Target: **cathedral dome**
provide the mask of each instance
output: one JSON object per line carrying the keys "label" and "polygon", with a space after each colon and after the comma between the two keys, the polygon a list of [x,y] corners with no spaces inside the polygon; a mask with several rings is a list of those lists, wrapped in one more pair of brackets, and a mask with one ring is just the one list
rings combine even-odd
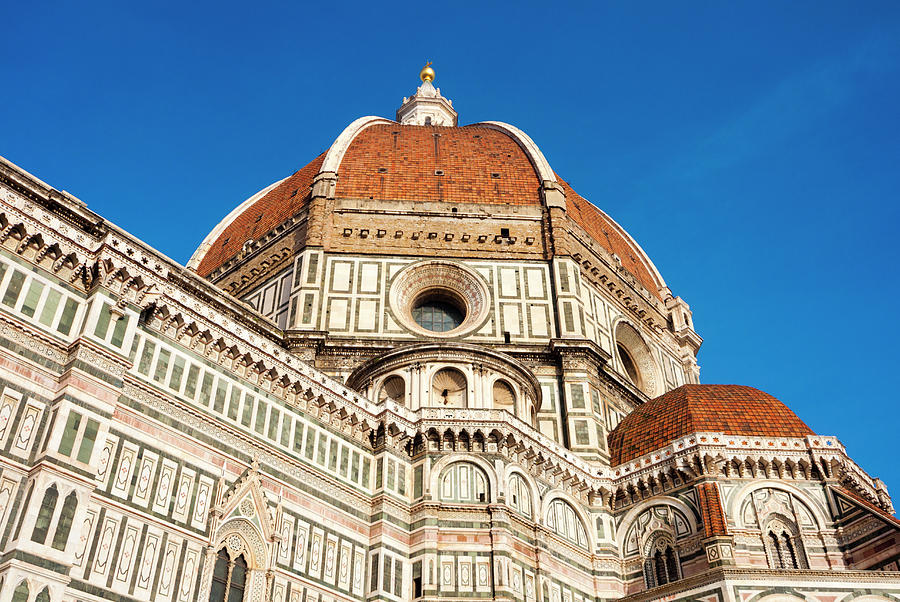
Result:
{"label": "cathedral dome", "polygon": [[697,432],[770,437],[804,437],[815,434],[800,418],[783,403],[771,395],[749,386],[688,384],[668,392],[640,406],[623,419],[607,437],[613,465],[618,465],[663,447],[681,437]]}
{"label": "cathedral dome", "polygon": [[[557,192],[566,217],[563,226],[566,234],[604,250],[613,265],[618,264],[655,298],[664,300],[665,283],[651,261],[632,237],[604,212],[578,194],[554,172],[537,146],[523,131],[498,121],[461,126],[407,124],[376,117],[363,117],[348,125],[327,151],[295,173],[261,191],[237,207],[207,236],[188,265],[207,278],[242,252],[248,242],[254,244],[305,210],[315,193],[312,186],[318,177],[334,177],[335,184],[328,194],[335,199],[353,200],[362,203],[379,203],[379,209],[393,203],[467,204],[487,219],[502,211],[532,210],[541,216],[542,205],[547,206],[547,191]],[[411,104],[416,97],[410,98],[404,106]],[[454,123],[454,117],[442,123]],[[424,123],[434,123],[429,116]]]}

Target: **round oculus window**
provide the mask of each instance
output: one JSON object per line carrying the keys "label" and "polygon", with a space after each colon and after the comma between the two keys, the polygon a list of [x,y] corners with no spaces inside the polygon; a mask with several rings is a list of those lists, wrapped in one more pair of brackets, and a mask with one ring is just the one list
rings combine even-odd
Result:
{"label": "round oculus window", "polygon": [[449,338],[463,336],[480,328],[488,318],[489,308],[489,292],[483,278],[472,270],[460,264],[439,260],[427,260],[410,265],[397,274],[391,285],[389,299],[393,314],[403,326],[414,333],[424,337]]}
{"label": "round oculus window", "polygon": [[426,330],[439,333],[449,332],[459,327],[465,321],[465,305],[447,294],[426,294],[416,300],[411,311],[413,319],[417,324]]}

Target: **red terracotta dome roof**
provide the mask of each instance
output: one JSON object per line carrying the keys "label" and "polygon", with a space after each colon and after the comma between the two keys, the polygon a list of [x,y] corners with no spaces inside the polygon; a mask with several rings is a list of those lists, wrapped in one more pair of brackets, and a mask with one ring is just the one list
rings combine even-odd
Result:
{"label": "red terracotta dome roof", "polygon": [[[624,230],[545,167],[536,164],[546,161],[537,149],[527,150],[514,134],[489,124],[456,127],[403,125],[381,120],[364,127],[351,137],[344,153],[338,152],[336,198],[390,201],[423,201],[493,205],[541,205],[541,170],[546,178],[556,178],[565,191],[568,216],[609,252],[617,255],[626,269],[647,289],[660,298],[659,288],[664,285],[644,254]],[[231,215],[219,226],[203,252],[195,269],[202,276],[206,276],[240,252],[245,242],[258,239],[301,211],[309,201],[313,181],[329,155],[335,152],[333,148],[263,194],[232,219]]]}
{"label": "red terracotta dome roof", "polygon": [[775,397],[752,387],[737,385],[705,385],[689,384],[670,391],[640,406],[622,420],[608,436],[612,465],[618,465],[663,447],[678,438],[697,432],[707,432],[737,435],[776,437],[805,437],[814,433],[796,414]]}
{"label": "red terracotta dome roof", "polygon": [[527,155],[515,141],[503,132],[480,126],[449,127],[382,124],[368,127],[355,138],[345,154],[339,168],[335,196],[339,198],[386,200],[458,202],[463,203],[541,205],[540,181]]}

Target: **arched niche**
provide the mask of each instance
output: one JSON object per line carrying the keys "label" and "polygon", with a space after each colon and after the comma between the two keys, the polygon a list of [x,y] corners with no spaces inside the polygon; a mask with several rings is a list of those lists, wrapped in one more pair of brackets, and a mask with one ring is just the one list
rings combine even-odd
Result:
{"label": "arched niche", "polygon": [[454,408],[467,408],[469,403],[469,382],[465,373],[456,367],[443,367],[435,371],[431,378],[430,395],[429,405],[433,407]]}
{"label": "arched niche", "polygon": [[406,397],[407,387],[405,378],[401,375],[397,374],[391,374],[382,380],[379,386],[377,397],[378,401],[383,403],[384,401],[391,400],[400,405],[406,405]]}
{"label": "arched niche", "polygon": [[617,371],[637,388],[651,398],[662,394],[662,380],[660,376],[658,367],[651,350],[636,328],[624,320],[620,320],[615,327],[615,352]]}
{"label": "arched niche", "polygon": [[[411,344],[388,352],[359,365],[348,377],[345,385],[363,393],[374,402],[383,401],[382,384],[395,375],[403,378],[406,385],[404,405],[414,411],[424,407],[459,408],[459,403],[442,404],[444,387],[436,387],[434,380],[437,373],[445,369],[456,369],[466,378],[466,409],[494,409],[494,384],[501,381],[509,386],[514,398],[512,414],[524,422],[534,426],[534,415],[541,409],[542,395],[541,386],[533,372],[519,360],[488,348],[460,342]],[[510,409],[508,402],[500,409]]]}
{"label": "arched niche", "polygon": [[508,411],[514,415],[517,415],[517,395],[512,385],[506,380],[502,378],[497,378],[493,383],[491,388],[492,406],[495,409],[500,409]]}

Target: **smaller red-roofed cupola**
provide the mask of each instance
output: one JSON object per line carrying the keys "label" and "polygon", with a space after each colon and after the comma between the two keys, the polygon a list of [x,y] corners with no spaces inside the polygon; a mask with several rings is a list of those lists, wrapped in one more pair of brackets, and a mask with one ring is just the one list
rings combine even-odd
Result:
{"label": "smaller red-roofed cupola", "polygon": [[814,433],[800,418],[783,403],[774,397],[753,387],[737,385],[721,385],[687,384],[657,397],[640,406],[622,420],[616,428],[609,433],[608,440],[612,465],[618,465],[664,447],[676,439],[694,433],[719,433],[738,436],[793,437],[805,437]]}

